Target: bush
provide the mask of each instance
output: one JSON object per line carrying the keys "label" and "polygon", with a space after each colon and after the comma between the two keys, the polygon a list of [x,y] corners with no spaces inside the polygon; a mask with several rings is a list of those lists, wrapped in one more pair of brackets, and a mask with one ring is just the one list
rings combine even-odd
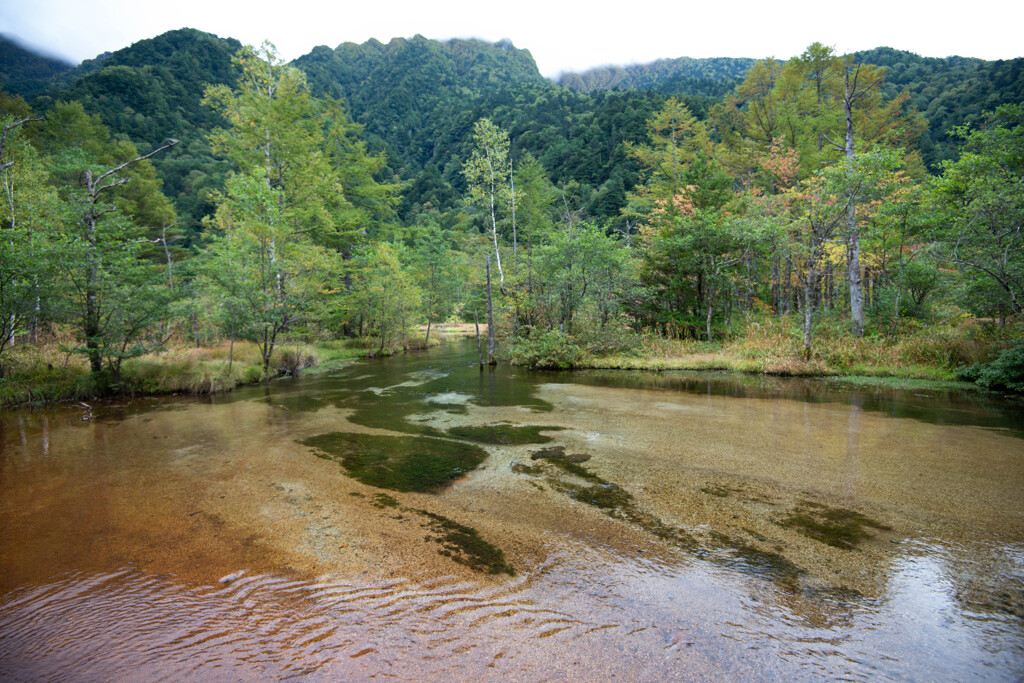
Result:
{"label": "bush", "polygon": [[972,365],[958,369],[957,374],[958,379],[974,382],[980,386],[993,390],[1020,393],[1024,393],[1024,339],[1009,348],[1005,349],[991,362]]}
{"label": "bush", "polygon": [[579,340],[587,354],[598,356],[613,354],[627,354],[635,351],[639,345],[640,339],[636,333],[629,327],[629,319],[623,314],[613,315],[602,324],[597,316],[581,316],[573,325],[573,340]]}
{"label": "bush", "polygon": [[579,364],[583,357],[583,350],[567,336],[557,330],[552,330],[541,332],[533,328],[526,328],[521,335],[510,342],[509,361],[514,365],[519,365],[537,369],[570,369]]}
{"label": "bush", "polygon": [[307,347],[295,345],[282,346],[274,352],[271,363],[278,375],[286,375],[297,376],[301,370],[317,365],[318,360],[316,352]]}

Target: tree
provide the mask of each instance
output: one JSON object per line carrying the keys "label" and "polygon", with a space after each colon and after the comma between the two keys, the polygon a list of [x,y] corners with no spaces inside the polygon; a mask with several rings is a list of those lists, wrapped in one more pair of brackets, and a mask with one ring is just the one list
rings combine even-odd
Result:
{"label": "tree", "polygon": [[384,242],[369,246],[356,260],[351,308],[363,321],[362,329],[364,333],[380,337],[379,351],[383,352],[393,347],[399,339],[403,339],[421,304],[421,292],[414,282],[410,272],[403,265],[395,247]]}
{"label": "tree", "polygon": [[57,238],[60,257],[55,264],[69,294],[56,304],[64,309],[57,315],[74,323],[83,344],[79,350],[88,357],[92,372],[101,373],[108,366],[116,383],[122,361],[146,352],[153,344],[143,343],[149,328],[166,317],[170,293],[163,281],[162,269],[149,258],[163,226],[176,222],[172,206],[160,190],[160,182],[148,159],[178,143],[172,139],[142,156],[130,142],[112,140],[109,133],[97,118],[86,115],[80,103],[57,103],[35,136],[36,145],[50,157],[51,180],[57,187],[68,213]]}
{"label": "tree", "polygon": [[281,335],[309,322],[322,300],[332,292],[333,261],[325,250],[305,240],[294,224],[285,219],[281,191],[267,187],[265,176],[259,170],[246,174],[236,174],[229,178],[225,194],[219,201],[213,227],[223,231],[207,252],[203,273],[223,303],[232,336],[252,340],[259,347],[264,371],[268,371],[272,355]]}
{"label": "tree", "polygon": [[992,282],[1001,293],[1003,301],[1019,316],[1024,314],[1024,105],[1003,105],[987,115],[983,127],[973,130],[963,127],[956,132],[965,142],[965,149],[958,161],[945,164],[941,178],[936,179],[933,186],[936,198],[948,215],[948,229],[939,233],[945,258],[955,265],[967,268]]}
{"label": "tree", "polygon": [[423,308],[428,322],[426,339],[428,343],[432,323],[443,318],[453,307],[453,301],[457,285],[451,248],[447,234],[435,224],[430,224],[427,231],[418,242],[415,249],[416,276],[422,295]]}
{"label": "tree", "polygon": [[686,200],[680,196],[684,190],[683,175],[687,167],[699,152],[708,152],[709,144],[706,127],[696,119],[686,106],[674,98],[670,98],[662,109],[648,121],[649,144],[639,145],[631,144],[627,145],[630,152],[648,171],[643,188],[632,195],[630,204],[623,211],[628,216],[642,221],[649,219],[652,215],[670,223],[685,209]]}
{"label": "tree", "polygon": [[486,117],[474,123],[474,148],[463,168],[463,174],[469,187],[470,196],[472,201],[489,209],[493,244],[500,283],[505,283],[498,244],[498,231],[496,211],[496,205],[508,204],[511,200],[511,189],[504,179],[511,177],[508,134],[496,126]]}
{"label": "tree", "polygon": [[335,198],[336,230],[325,243],[347,258],[351,257],[355,247],[369,237],[384,238],[383,227],[395,220],[398,186],[379,182],[374,178],[387,164],[387,155],[383,152],[372,156],[368,151],[365,143],[361,138],[362,126],[351,122],[341,101],[329,100],[323,103],[325,123],[323,132],[325,148],[329,164],[337,177],[338,192]]}
{"label": "tree", "polygon": [[633,267],[629,262],[629,253],[622,243],[613,236],[607,235],[600,227],[585,221],[567,220],[556,228],[539,248],[537,258],[538,292],[532,299],[533,305],[539,309],[532,317],[544,321],[546,327],[570,336],[579,332],[575,327],[582,312],[593,312],[597,326],[603,328],[624,305],[624,294],[631,291]]}
{"label": "tree", "polygon": [[[258,50],[246,46],[235,57],[244,74],[236,90],[221,86],[208,88],[204,101],[223,113],[232,129],[215,131],[210,137],[215,149],[232,159],[241,171],[229,179],[225,193],[219,197],[212,225],[223,230],[223,237],[212,250],[206,273],[225,295],[234,299],[233,311],[238,311],[239,330],[259,345],[265,372],[280,335],[312,321],[321,310],[322,299],[335,291],[338,264],[326,247],[351,250],[350,233],[341,214],[348,206],[336,170],[326,153],[321,105],[310,96],[302,72],[279,61],[272,45],[266,43]],[[336,110],[331,130],[335,130],[336,145],[349,148],[336,138],[343,135],[334,128],[345,124]]]}
{"label": "tree", "polygon": [[[884,79],[884,71],[870,68],[862,69],[861,65],[853,66],[848,59],[843,68],[844,86],[842,99],[843,111],[845,115],[845,137],[842,146],[833,142],[833,146],[844,152],[847,173],[854,174],[855,149],[854,108],[856,104],[867,97],[873,90],[877,90]],[[851,314],[852,334],[856,337],[862,336],[864,329],[863,306],[863,293],[861,288],[860,233],[856,215],[858,200],[852,197],[847,203],[846,237],[847,241],[847,259]]]}
{"label": "tree", "polygon": [[34,327],[38,325],[45,294],[52,282],[54,232],[61,216],[59,201],[53,188],[49,185],[44,161],[21,134],[22,125],[34,119],[27,113],[22,116],[0,116],[0,191],[2,195],[0,202],[0,379],[4,376],[3,354],[14,342],[17,335],[30,323]]}
{"label": "tree", "polygon": [[803,287],[804,341],[804,357],[809,360],[812,324],[822,266],[827,255],[829,243],[837,237],[848,219],[850,204],[871,202],[876,205],[885,202],[902,181],[899,171],[900,156],[889,150],[878,150],[858,157],[851,162],[830,167],[791,190],[790,195],[796,212],[790,235],[790,249],[798,266],[798,273]]}
{"label": "tree", "polygon": [[[84,332],[87,352],[93,373],[102,371],[102,357],[113,355],[116,375],[130,343],[154,319],[160,304],[157,297],[149,296],[142,307],[128,305],[134,297],[138,302],[141,288],[152,288],[148,273],[154,269],[149,264],[139,263],[146,239],[138,237],[130,221],[118,218],[116,208],[105,202],[106,196],[115,188],[128,182],[131,177],[119,173],[177,144],[177,140],[168,140],[165,144],[150,152],[93,175],[92,169],[85,168],[82,203],[84,207],[80,219],[83,230],[85,250],[84,277],[77,282],[85,301]],[[134,291],[121,291],[123,305],[110,307],[112,296],[102,297],[103,279],[109,280],[110,289],[107,293],[127,287]],[[110,228],[106,237],[114,243],[104,245],[100,227],[101,221]],[[131,355],[138,355],[142,349],[136,349]]]}
{"label": "tree", "polygon": [[[927,185],[913,182],[903,171],[897,171],[893,176],[891,189],[885,202],[875,211],[867,231],[872,256],[871,267],[884,282],[884,287],[892,299],[875,294],[873,307],[878,315],[888,311],[890,325],[895,331],[905,307],[919,314],[927,296],[939,286],[939,272],[933,259],[921,258],[931,252],[926,241],[926,232],[935,216],[928,204]],[[910,305],[905,294],[910,294]]]}

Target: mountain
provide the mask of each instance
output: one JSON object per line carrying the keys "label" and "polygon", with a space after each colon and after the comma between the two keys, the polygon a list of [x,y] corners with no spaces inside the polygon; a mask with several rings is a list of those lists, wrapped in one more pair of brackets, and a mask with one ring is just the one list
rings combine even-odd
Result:
{"label": "mountain", "polygon": [[957,140],[948,134],[954,127],[980,122],[983,112],[993,110],[1001,104],[1016,104],[1024,102],[1024,58],[993,61],[962,57],[930,58],[887,47],[882,47],[854,54],[855,60],[886,67],[887,71],[883,94],[892,98],[906,88],[910,97],[908,104],[921,112],[929,123],[929,132],[921,142],[923,157],[934,169],[943,159],[955,159],[957,155]]}
{"label": "mountain", "polygon": [[373,39],[362,44],[344,43],[333,50],[322,46],[295,60],[294,65],[306,72],[311,89],[317,95],[344,99],[355,121],[364,125],[367,134],[386,146],[398,169],[419,170],[426,165],[443,163],[444,152],[437,143],[453,125],[461,129],[466,127],[458,122],[475,101],[510,89],[533,86],[543,88],[550,85],[540,74],[530,53],[504,41],[493,44],[477,40],[453,40],[438,42],[418,35],[410,39],[396,38],[385,44]]}
{"label": "mountain", "polygon": [[207,84],[236,84],[238,75],[232,59],[242,43],[233,39],[223,39],[205,32],[187,28],[168,32],[85,62],[66,75],[67,85],[52,88],[32,99],[33,108],[42,111],[54,100],[78,100],[88,113],[97,115],[114,134],[127,137],[145,154],[168,138],[178,139],[182,143],[165,153],[153,158],[153,163],[163,183],[164,193],[173,201],[186,234],[193,236],[199,231],[202,218],[211,212],[210,193],[221,186],[229,165],[225,161],[214,158],[207,139],[209,131],[223,124],[219,115],[200,103]]}
{"label": "mountain", "polygon": [[57,59],[44,56],[23,47],[10,37],[0,33],[0,83],[6,91],[27,98],[46,90],[63,75],[70,73],[74,68],[73,64]]}
{"label": "mountain", "polygon": [[[602,67],[581,73],[565,73],[555,83],[542,77],[530,53],[506,40],[492,43],[476,40],[436,41],[417,37],[317,47],[292,63],[305,72],[313,94],[343,99],[354,121],[362,125],[371,151],[387,151],[389,162],[380,179],[404,181],[408,196],[401,214],[410,220],[422,203],[443,210],[454,205],[464,189],[462,162],[470,153],[473,122],[487,116],[510,134],[514,159],[528,152],[541,162],[555,185],[577,195],[591,216],[613,218],[641,176],[636,160],[625,153],[624,142],[641,143],[646,139],[646,122],[670,95],[681,99],[700,120],[745,76],[754,59],[664,59],[644,65]],[[27,95],[40,114],[56,99],[81,101],[87,112],[99,115],[113,133],[130,138],[144,153],[171,136],[183,143],[153,159],[167,195],[174,200],[185,231],[194,236],[211,208],[210,193],[221,186],[229,164],[212,156],[206,135],[223,122],[201,100],[206,84],[234,84],[239,76],[231,60],[241,43],[192,29],[180,29],[101,56],[75,67],[37,55],[0,38],[0,87]],[[912,105],[925,115],[930,129],[920,142],[924,158],[933,169],[957,154],[956,140],[947,133],[952,127],[977,120],[982,112],[1002,103],[1024,102],[1024,59],[993,62],[959,57],[933,59],[886,47],[854,54],[856,60],[888,67],[887,98],[907,89]]]}
{"label": "mountain", "polygon": [[683,57],[674,59],[661,59],[651,63],[626,66],[601,66],[582,72],[570,72],[561,74],[557,80],[558,84],[585,93],[617,89],[639,89],[670,94],[682,94],[721,97],[729,93],[743,77],[756,60],[745,58],[708,58],[698,59]]}

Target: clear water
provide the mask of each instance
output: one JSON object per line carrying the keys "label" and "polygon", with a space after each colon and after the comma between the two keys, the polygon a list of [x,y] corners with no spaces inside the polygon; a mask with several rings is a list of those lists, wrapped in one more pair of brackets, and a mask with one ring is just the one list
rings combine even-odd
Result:
{"label": "clear water", "polygon": [[[206,400],[173,398],[97,404],[93,422],[69,406],[0,415],[0,680],[215,680],[344,679],[386,676],[403,680],[487,678],[611,680],[1020,680],[1024,675],[1024,422],[1014,407],[975,397],[837,388],[825,382],[746,379],[717,375],[610,373],[551,374],[476,367],[474,344],[456,342],[429,353],[355,364],[328,375],[277,382]],[[582,464],[600,483],[629,494],[631,514],[584,504],[566,493],[566,484],[591,485],[551,466],[534,474],[536,445],[487,445],[484,464],[436,493],[382,491],[352,479],[338,463],[320,457],[302,441],[332,432],[442,436],[450,426],[556,425],[551,443],[591,457]],[[477,529],[516,569],[514,577],[481,574],[440,554],[420,509]],[[797,511],[853,510],[878,523],[852,550],[828,545],[786,523]],[[771,557],[799,569],[796,578],[770,569]],[[675,529],[686,544],[658,530]]]}

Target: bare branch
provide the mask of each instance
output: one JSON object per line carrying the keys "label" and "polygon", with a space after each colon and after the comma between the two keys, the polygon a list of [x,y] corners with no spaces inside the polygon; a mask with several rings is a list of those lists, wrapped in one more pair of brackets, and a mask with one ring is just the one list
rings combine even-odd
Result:
{"label": "bare branch", "polygon": [[[123,169],[141,161],[149,158],[164,150],[174,146],[179,143],[179,140],[173,139],[167,139],[164,145],[155,149],[149,153],[135,158],[131,160],[127,161],[116,167],[107,171],[96,178],[95,183],[97,184],[107,177]],[[100,189],[105,189],[114,185],[108,185]]]}
{"label": "bare branch", "polygon": [[837,143],[830,138],[825,133],[821,133],[821,136],[838,151],[845,151],[846,147],[845,144],[841,145]]}

